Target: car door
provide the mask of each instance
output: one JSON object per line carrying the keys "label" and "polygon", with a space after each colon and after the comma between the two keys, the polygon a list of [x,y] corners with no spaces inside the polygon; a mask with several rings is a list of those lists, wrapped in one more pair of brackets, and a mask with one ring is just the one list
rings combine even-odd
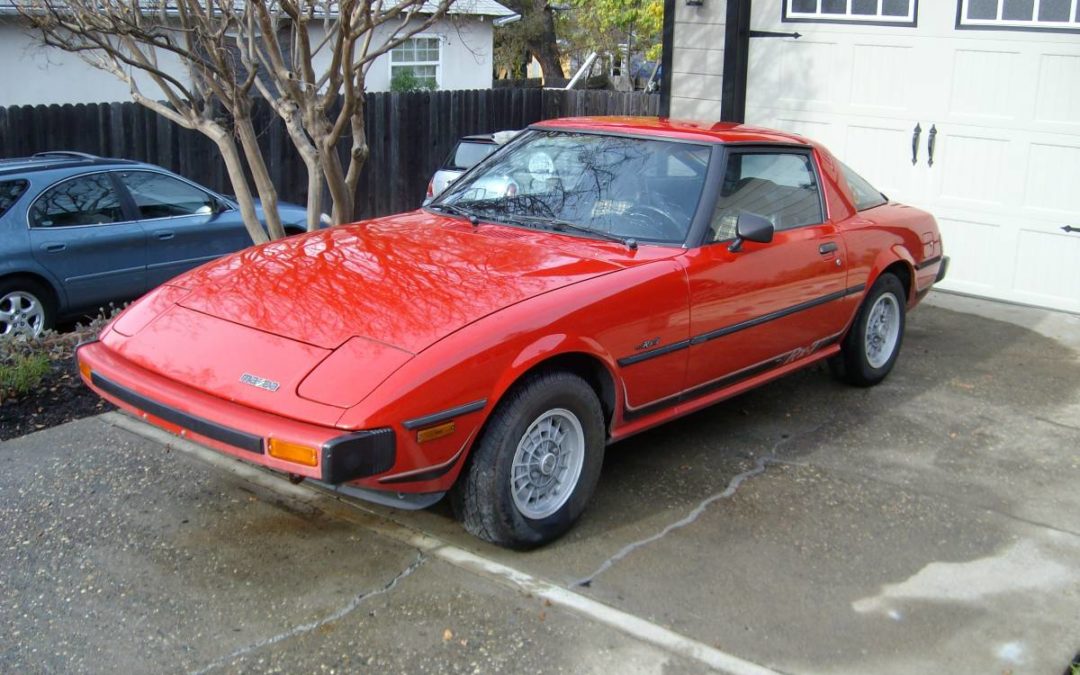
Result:
{"label": "car door", "polygon": [[147,280],[150,287],[155,287],[176,276],[203,263],[252,244],[238,213],[211,193],[187,181],[166,173],[148,170],[124,170],[113,173],[129,195],[140,223],[147,233]]}
{"label": "car door", "polygon": [[[704,245],[688,253],[688,271],[691,299],[691,343],[687,379],[689,387],[727,386],[796,359],[839,338],[852,309],[846,287],[845,247],[835,225],[827,219],[819,174],[811,149],[766,146],[728,149],[717,200]],[[733,248],[738,218],[744,212],[766,217],[774,226],[773,240],[765,244],[747,241]]]}
{"label": "car door", "polygon": [[144,232],[126,207],[108,173],[100,172],[68,178],[47,188],[34,200],[28,211],[29,236],[33,257],[62,284],[71,308],[92,308],[141,295],[146,289],[146,244]]}

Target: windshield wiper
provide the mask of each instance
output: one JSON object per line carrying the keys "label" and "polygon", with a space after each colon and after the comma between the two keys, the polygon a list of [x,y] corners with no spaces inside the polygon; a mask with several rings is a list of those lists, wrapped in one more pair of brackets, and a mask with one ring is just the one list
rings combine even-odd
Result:
{"label": "windshield wiper", "polygon": [[530,216],[514,215],[506,219],[530,226],[539,225],[558,232],[565,232],[569,231],[623,244],[630,250],[635,250],[639,247],[636,239],[625,237],[579,225],[573,222],[536,216]]}
{"label": "windshield wiper", "polygon": [[455,215],[466,217],[473,226],[478,226],[479,222],[479,217],[474,213],[468,210],[453,204],[440,204],[433,204],[428,206],[428,208],[443,211]]}

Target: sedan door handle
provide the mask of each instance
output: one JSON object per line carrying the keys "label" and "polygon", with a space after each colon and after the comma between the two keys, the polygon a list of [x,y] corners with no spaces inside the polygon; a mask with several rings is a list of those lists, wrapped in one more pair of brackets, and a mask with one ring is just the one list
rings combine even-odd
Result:
{"label": "sedan door handle", "polygon": [[41,248],[47,252],[57,252],[62,251],[66,249],[66,244],[62,243],[45,243]]}
{"label": "sedan door handle", "polygon": [[160,240],[166,240],[173,239],[176,234],[172,231],[156,231],[155,234],[156,238]]}
{"label": "sedan door handle", "polygon": [[819,246],[819,253],[823,255],[835,252],[838,250],[838,245],[834,242],[827,242],[829,243],[824,243]]}

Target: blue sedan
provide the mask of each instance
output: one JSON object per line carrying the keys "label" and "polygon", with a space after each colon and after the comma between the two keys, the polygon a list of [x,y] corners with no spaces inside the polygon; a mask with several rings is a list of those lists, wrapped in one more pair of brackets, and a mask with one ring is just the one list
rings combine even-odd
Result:
{"label": "blue sedan", "polygon": [[[138,296],[186,270],[252,244],[235,201],[154,165],[71,152],[46,152],[27,158],[0,160],[0,337],[15,334],[38,335],[58,320]],[[307,223],[304,207],[280,203],[279,212],[287,234],[303,232]]]}

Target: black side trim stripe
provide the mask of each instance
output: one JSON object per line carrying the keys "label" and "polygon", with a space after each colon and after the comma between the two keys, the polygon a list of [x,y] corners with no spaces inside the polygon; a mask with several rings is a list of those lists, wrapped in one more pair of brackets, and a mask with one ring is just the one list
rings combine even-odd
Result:
{"label": "black side trim stripe", "polygon": [[692,341],[688,340],[684,340],[679,342],[638,354],[622,358],[617,361],[618,365],[625,367],[626,366],[660,356],[689,347]]}
{"label": "black side trim stripe", "polygon": [[837,300],[860,293],[866,288],[866,284],[860,284],[809,301],[751,319],[695,336],[689,339],[646,352],[618,359],[617,363],[621,368],[722,337],[803,311]]}
{"label": "black side trim stripe", "polygon": [[919,263],[915,266],[916,270],[921,270],[927,267],[929,267],[941,261],[943,257],[939,255],[934,257],[928,258]]}
{"label": "black side trim stripe", "polygon": [[214,422],[166,406],[105,378],[97,373],[91,373],[91,379],[94,386],[122,401],[144,412],[203,436],[237,448],[257,454],[264,454],[263,439],[258,436],[223,426]]}
{"label": "black side trim stripe", "polygon": [[[792,361],[792,356],[800,351],[796,350],[771,359],[688,390],[670,398],[635,409],[626,409],[623,417],[627,420],[639,418],[731,386],[784,365]],[[837,342],[842,334],[838,334],[816,344],[813,351],[804,356],[808,356]]]}
{"label": "black side trim stripe", "polygon": [[453,419],[459,416],[483,409],[487,404],[487,399],[481,399],[476,401],[452,408],[436,413],[404,421],[403,424],[404,428],[410,430],[433,425]]}

